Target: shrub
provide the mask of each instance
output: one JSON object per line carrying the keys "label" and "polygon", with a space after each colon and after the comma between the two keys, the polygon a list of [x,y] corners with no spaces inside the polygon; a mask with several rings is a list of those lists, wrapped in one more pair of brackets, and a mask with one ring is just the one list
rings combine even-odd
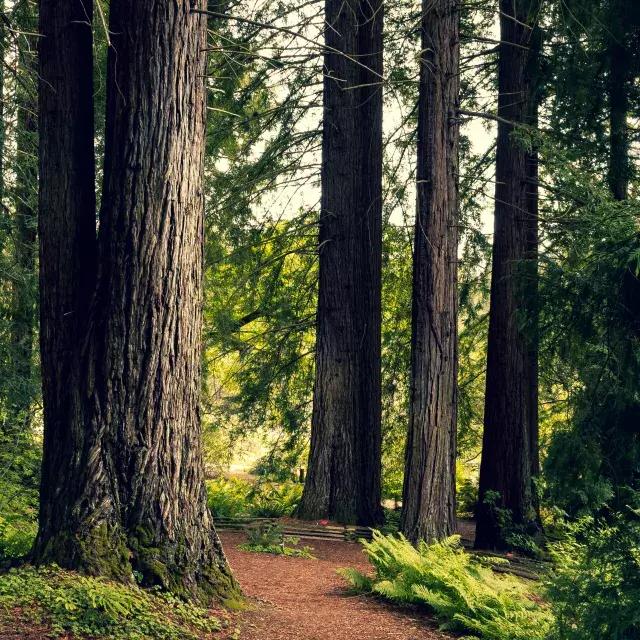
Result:
{"label": "shrub", "polygon": [[466,633],[467,637],[488,640],[541,640],[546,637],[551,621],[551,613],[536,597],[533,586],[513,576],[496,574],[480,559],[468,554],[461,548],[458,535],[431,545],[421,543],[415,548],[402,536],[386,536],[374,531],[373,541],[364,543],[364,549],[375,569],[375,577],[371,578],[353,569],[344,569],[340,572],[357,590],[370,592],[400,603],[410,603],[425,606],[435,615],[443,630]]}
{"label": "shrub", "polygon": [[39,568],[25,567],[19,570],[14,569],[0,577],[0,628],[4,618],[14,621],[17,610],[24,621],[48,624],[54,637],[72,634],[76,637],[107,638],[114,640],[194,640],[202,634],[219,630],[220,622],[208,614],[207,610],[186,603],[168,594],[144,590],[135,586],[118,584],[104,579],[87,577],[53,567]]}
{"label": "shrub", "polygon": [[617,513],[607,520],[596,521],[587,517],[571,527],[569,534],[565,540],[551,547],[551,553],[554,560],[555,571],[548,585],[548,593],[555,616],[552,638],[559,640],[635,640],[640,638],[640,512],[630,510],[626,513]]}
{"label": "shrub", "polygon": [[248,494],[249,508],[250,514],[257,517],[276,517],[289,516],[293,514],[299,503],[302,495],[303,485],[298,483],[289,482],[283,483],[273,483],[266,482],[256,484],[252,491]]}
{"label": "shrub", "polygon": [[273,523],[261,523],[248,528],[247,533],[247,542],[238,546],[241,550],[260,553],[268,553],[276,555],[283,555],[293,557],[301,557],[311,559],[315,558],[312,554],[313,548],[306,546],[298,548],[299,538],[284,535],[281,527]]}
{"label": "shrub", "polygon": [[275,483],[263,481],[253,484],[244,480],[233,478],[219,478],[208,482],[208,499],[209,505],[216,517],[227,517],[232,518],[252,516],[259,517],[279,517],[292,515],[301,499],[303,485],[292,482]]}
{"label": "shrub", "polygon": [[235,478],[228,478],[220,477],[207,482],[208,504],[215,517],[223,517],[234,518],[249,515],[248,510],[247,497],[253,487],[249,482]]}

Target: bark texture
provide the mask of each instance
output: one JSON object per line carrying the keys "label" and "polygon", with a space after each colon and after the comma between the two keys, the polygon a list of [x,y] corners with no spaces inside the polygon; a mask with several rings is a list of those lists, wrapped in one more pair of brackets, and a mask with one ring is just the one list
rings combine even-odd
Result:
{"label": "bark texture", "polygon": [[113,35],[109,61],[109,89],[107,105],[104,194],[100,222],[100,273],[94,330],[95,360],[94,421],[108,432],[116,443],[114,455],[122,522],[127,531],[133,566],[151,583],[159,583],[175,591],[220,590],[220,582],[232,584],[206,501],[201,446],[200,422],[203,231],[203,163],[205,120],[204,76],[205,72],[206,17],[190,12],[190,2],[113,0],[110,7],[110,30]]}
{"label": "bark texture", "polygon": [[206,18],[192,11],[190,1],[112,0],[110,7],[111,47],[109,51],[104,180],[100,225],[98,277],[79,365],[78,411],[74,418],[85,433],[75,480],[77,489],[69,517],[54,531],[40,523],[46,558],[93,572],[127,578],[136,570],[146,585],[159,585],[176,593],[194,596],[204,601],[233,594],[236,590],[206,503],[200,434],[201,329],[203,239],[203,162],[205,115],[204,76],[205,72]]}
{"label": "bark texture", "polygon": [[317,318],[316,370],[309,469],[299,512],[303,518],[328,517],[340,521],[368,525],[380,521],[381,377],[380,369],[381,325],[382,111],[382,38],[383,10],[381,0],[326,0],[325,59],[320,246],[319,294]]}
{"label": "bark texture", "polygon": [[455,533],[455,476],[457,397],[457,215],[459,61],[459,2],[455,0],[422,0],[422,34],[418,118],[417,205],[415,231],[413,273],[410,413],[405,465],[401,530],[412,541],[441,539]]}
{"label": "bark texture", "polygon": [[538,1],[500,0],[501,40],[498,73],[498,114],[505,120],[499,121],[496,164],[495,220],[493,250],[484,427],[476,537],[476,547],[495,548],[505,545],[495,509],[508,509],[515,524],[537,531],[537,519],[531,471],[537,468],[533,440],[537,438],[537,392],[534,388],[537,375],[535,337],[524,321],[535,297],[534,256],[537,249],[536,212],[532,209],[538,197],[532,197],[532,180],[537,162],[518,137],[517,123],[535,124],[533,69],[537,66],[532,58],[536,53],[534,29],[538,8]]}
{"label": "bark texture", "polygon": [[[95,184],[92,62],[91,3],[78,0],[40,0],[39,11],[39,207],[38,231],[40,250],[40,344],[45,428],[40,499],[40,528],[35,548],[35,557],[45,559],[53,552],[51,541],[61,535],[70,519],[76,496],[78,466],[84,444],[84,425],[80,416],[77,397],[80,348],[87,321],[89,305],[95,282],[97,245],[96,241]],[[69,562],[75,562],[76,551],[68,550]]]}

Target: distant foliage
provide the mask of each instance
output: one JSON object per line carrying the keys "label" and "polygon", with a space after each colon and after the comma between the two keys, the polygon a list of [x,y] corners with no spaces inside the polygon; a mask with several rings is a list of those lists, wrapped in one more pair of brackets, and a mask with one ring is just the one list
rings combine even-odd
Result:
{"label": "distant foliage", "polygon": [[25,624],[46,624],[51,631],[51,637],[68,637],[68,633],[78,638],[106,638],[113,640],[195,640],[204,634],[220,629],[220,621],[210,616],[207,610],[188,604],[168,594],[145,591],[135,586],[127,586],[99,578],[92,578],[53,568],[38,568],[26,567],[0,576],[0,626],[14,627],[17,608]]}
{"label": "distant foliage", "polygon": [[241,479],[220,477],[207,483],[209,505],[215,517],[242,517],[246,516],[263,517],[276,517],[289,516],[293,514],[301,498],[303,485],[298,483],[290,482],[275,483],[262,481],[254,484]]}
{"label": "distant foliage", "polygon": [[572,528],[566,540],[552,547],[556,568],[548,589],[548,593],[556,620],[552,636],[553,640],[635,640],[640,637],[640,511],[628,510],[627,513],[618,513],[608,521],[595,521],[591,518],[586,518]]}
{"label": "distant foliage", "polygon": [[464,633],[466,638],[478,638],[484,640],[541,640],[545,638],[553,620],[550,613],[537,596],[533,585],[511,576],[500,575],[461,548],[458,535],[431,545],[420,543],[416,549],[403,537],[386,536],[374,531],[373,541],[364,543],[365,551],[375,569],[375,576],[371,578],[351,568],[341,570],[341,574],[358,590],[371,592],[397,602],[425,605],[441,624],[443,630]]}

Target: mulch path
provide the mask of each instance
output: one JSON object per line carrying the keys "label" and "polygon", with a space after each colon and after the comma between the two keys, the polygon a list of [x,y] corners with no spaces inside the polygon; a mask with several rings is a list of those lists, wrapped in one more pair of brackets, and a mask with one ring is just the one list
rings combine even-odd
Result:
{"label": "mulch path", "polygon": [[394,606],[371,597],[351,594],[336,569],[349,566],[368,572],[371,568],[359,544],[338,541],[304,540],[304,544],[313,547],[314,559],[293,558],[240,551],[236,546],[245,540],[244,533],[221,531],[220,535],[229,562],[236,577],[253,608],[237,615],[241,640],[444,640],[452,638],[438,631],[428,617],[416,609]]}

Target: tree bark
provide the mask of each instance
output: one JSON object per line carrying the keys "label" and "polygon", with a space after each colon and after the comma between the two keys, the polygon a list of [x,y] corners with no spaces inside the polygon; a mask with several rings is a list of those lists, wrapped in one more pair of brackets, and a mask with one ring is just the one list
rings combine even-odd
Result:
{"label": "tree bark", "polygon": [[92,60],[91,2],[76,0],[39,0],[39,208],[38,232],[40,249],[40,341],[44,418],[44,441],[39,520],[40,526],[33,557],[42,560],[54,560],[65,566],[89,564],[65,530],[75,501],[79,464],[85,438],[78,397],[80,347],[85,329],[90,301],[95,283],[97,246],[96,242],[95,185]]}
{"label": "tree bark", "polygon": [[110,7],[111,46],[109,52],[104,175],[99,244],[99,273],[80,364],[79,411],[73,418],[85,433],[75,480],[76,490],[68,517],[50,537],[45,558],[59,560],[61,564],[123,579],[138,571],[144,585],[155,585],[205,601],[234,594],[237,588],[229,570],[207,506],[202,461],[200,422],[203,229],[203,166],[205,111],[204,83],[207,18],[190,10],[201,3],[148,0],[112,0]]}
{"label": "tree bark", "polygon": [[382,137],[382,2],[358,0],[326,0],[325,59],[321,210],[319,242],[320,264],[317,322],[316,366],[311,443],[307,478],[299,512],[302,518],[328,518],[367,525],[380,521],[381,449],[381,301]]}
{"label": "tree bark", "polygon": [[534,206],[537,196],[532,199],[531,180],[537,163],[523,143],[517,139],[518,132],[511,122],[535,125],[531,70],[536,66],[531,58],[537,53],[533,37],[538,1],[500,0],[501,42],[499,52],[498,83],[498,112],[499,116],[496,167],[495,224],[493,249],[484,426],[476,536],[476,547],[494,548],[506,545],[498,520],[498,509],[509,510],[514,525],[537,531],[537,519],[531,471],[536,468],[533,440],[537,438],[537,391],[532,388],[537,377],[536,350],[531,329],[527,330],[525,319],[535,293],[531,265],[537,252],[537,237]]}
{"label": "tree bark", "polygon": [[455,472],[457,404],[457,293],[458,123],[457,114],[459,95],[459,0],[422,0],[422,33],[418,117],[417,206],[415,229],[413,273],[411,382],[409,427],[406,453],[401,530],[412,541],[441,539],[455,533]]}
{"label": "tree bark", "polygon": [[112,434],[116,444],[114,454],[122,519],[128,533],[133,565],[148,583],[180,591],[218,595],[234,586],[206,502],[201,445],[200,420],[203,235],[203,164],[205,121],[204,75],[205,71],[206,17],[189,11],[189,2],[112,0],[110,11],[111,50],[109,58],[104,187],[100,226],[101,267],[94,330],[96,354],[95,421]]}

